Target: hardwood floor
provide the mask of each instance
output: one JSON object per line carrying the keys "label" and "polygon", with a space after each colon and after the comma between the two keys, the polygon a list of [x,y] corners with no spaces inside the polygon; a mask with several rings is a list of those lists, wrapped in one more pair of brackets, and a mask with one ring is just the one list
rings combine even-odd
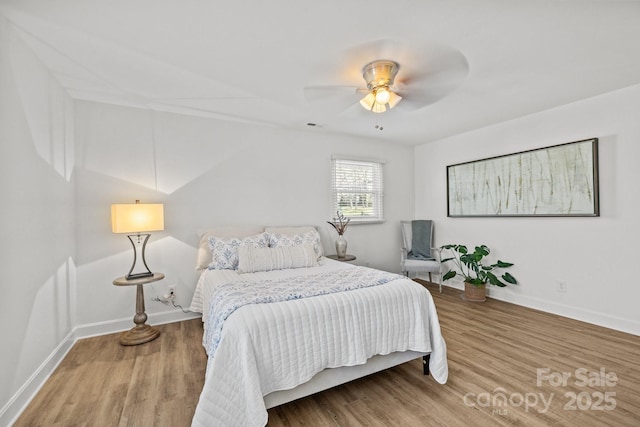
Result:
{"label": "hardwood floor", "polygon": [[204,374],[206,366],[206,355],[202,346],[202,327],[199,319],[157,326],[161,333],[156,340],[137,346],[120,346],[118,333],[80,340],[75,345],[17,421],[16,426],[188,426],[195,410],[198,397],[204,383]]}
{"label": "hardwood floor", "polygon": [[[443,334],[448,345],[449,381],[444,386],[422,375],[421,360],[416,360],[297,401],[269,410],[269,426],[531,426],[640,426],[640,337],[619,332],[489,299],[483,304],[462,301],[459,291],[445,287],[440,295],[435,286],[428,285],[435,300]],[[81,340],[77,343],[15,424],[23,426],[189,426],[204,379],[206,358],[201,345],[202,329],[200,320],[188,321],[160,326],[161,337],[142,346],[120,347],[116,334]],[[538,385],[538,368],[542,370]]]}

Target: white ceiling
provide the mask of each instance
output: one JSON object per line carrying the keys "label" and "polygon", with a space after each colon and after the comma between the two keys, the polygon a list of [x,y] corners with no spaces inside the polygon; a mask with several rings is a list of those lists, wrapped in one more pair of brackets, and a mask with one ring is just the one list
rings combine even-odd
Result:
{"label": "white ceiling", "polygon": [[[640,83],[640,1],[536,0],[324,0],[311,3],[303,0],[179,0],[0,0],[0,11],[11,23],[12,33],[28,44],[73,98],[126,105],[280,127],[349,134],[409,144],[424,143]],[[399,81],[405,74],[441,68],[462,70],[454,91],[425,107],[411,110],[404,100],[393,110],[379,115],[359,107],[353,89],[336,90],[325,102],[305,96],[305,87],[323,85],[364,86],[360,69],[373,59],[391,59],[400,62]],[[458,54],[453,64],[443,63],[441,52]],[[425,91],[436,90],[437,77],[426,79]],[[314,128],[307,126],[310,121],[322,126]]]}

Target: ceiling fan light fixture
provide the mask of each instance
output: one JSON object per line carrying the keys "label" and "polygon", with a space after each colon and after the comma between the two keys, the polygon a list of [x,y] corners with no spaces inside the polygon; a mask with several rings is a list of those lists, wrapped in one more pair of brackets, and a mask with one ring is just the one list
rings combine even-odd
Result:
{"label": "ceiling fan light fixture", "polygon": [[364,66],[363,71],[363,77],[367,84],[367,88],[371,91],[360,102],[364,109],[377,113],[384,113],[389,108],[395,107],[402,98],[396,94],[390,89],[393,85],[399,66],[397,62],[386,60],[379,60],[371,62]]}
{"label": "ceiling fan light fixture", "polygon": [[387,87],[382,87],[375,90],[375,100],[377,104],[386,104],[389,102],[390,96],[390,92]]}
{"label": "ceiling fan light fixture", "polygon": [[392,86],[396,75],[399,69],[399,66],[397,62],[386,60],[377,60],[369,63],[363,67],[363,77],[367,84],[369,89],[373,89],[380,86]]}
{"label": "ceiling fan light fixture", "polygon": [[363,107],[364,108],[371,111],[375,103],[375,96],[374,94],[370,92],[365,97],[360,100],[360,103]]}
{"label": "ceiling fan light fixture", "polygon": [[360,100],[360,105],[367,110],[371,111],[375,113],[382,113],[386,111],[386,104],[377,102],[376,97],[373,92],[369,92],[365,97]]}
{"label": "ceiling fan light fixture", "polygon": [[386,107],[385,104],[382,104],[374,103],[373,107],[371,109],[372,112],[377,113],[382,113],[386,111]]}
{"label": "ceiling fan light fixture", "polygon": [[388,93],[390,94],[388,104],[389,108],[393,108],[399,103],[402,98],[402,97],[391,91]]}
{"label": "ceiling fan light fixture", "polygon": [[375,89],[359,101],[362,107],[375,113],[382,113],[386,111],[388,107],[390,109],[395,107],[400,101],[402,97],[385,87],[381,88]]}

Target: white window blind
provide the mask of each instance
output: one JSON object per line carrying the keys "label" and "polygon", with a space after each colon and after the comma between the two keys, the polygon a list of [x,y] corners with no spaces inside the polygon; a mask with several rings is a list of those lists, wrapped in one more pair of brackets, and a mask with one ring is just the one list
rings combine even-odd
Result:
{"label": "white window blind", "polygon": [[383,212],[383,163],[374,161],[367,161],[332,158],[332,196],[333,216],[338,211],[355,222],[380,221],[384,219]]}

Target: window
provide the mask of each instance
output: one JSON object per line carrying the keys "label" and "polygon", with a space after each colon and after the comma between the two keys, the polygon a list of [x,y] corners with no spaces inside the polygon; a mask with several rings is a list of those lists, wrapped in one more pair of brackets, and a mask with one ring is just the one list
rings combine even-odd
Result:
{"label": "window", "polygon": [[380,221],[384,220],[383,211],[383,177],[382,162],[374,161],[355,160],[340,158],[332,158],[332,196],[333,216],[339,211],[354,222]]}

